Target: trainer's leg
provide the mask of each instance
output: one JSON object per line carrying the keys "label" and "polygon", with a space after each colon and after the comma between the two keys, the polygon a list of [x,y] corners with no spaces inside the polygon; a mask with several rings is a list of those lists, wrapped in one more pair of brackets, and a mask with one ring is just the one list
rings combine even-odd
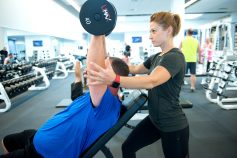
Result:
{"label": "trainer's leg", "polygon": [[146,118],[142,120],[130,134],[123,144],[122,146],[122,150],[123,158],[135,158],[136,156],[136,151],[137,151],[143,147],[151,144],[160,139],[160,133],[159,131],[152,123],[149,116],[146,117]]}
{"label": "trainer's leg", "polygon": [[172,132],[161,132],[161,136],[162,146],[165,157],[166,158],[189,158],[189,146],[188,148],[189,140],[189,127],[187,127],[183,129],[178,131]]}

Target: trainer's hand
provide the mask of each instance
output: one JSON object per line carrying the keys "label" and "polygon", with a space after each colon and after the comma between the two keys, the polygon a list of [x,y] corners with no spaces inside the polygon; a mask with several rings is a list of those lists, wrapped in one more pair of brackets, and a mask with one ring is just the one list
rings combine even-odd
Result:
{"label": "trainer's hand", "polygon": [[105,68],[103,68],[95,63],[91,62],[89,63],[91,68],[86,70],[90,73],[87,73],[87,78],[92,80],[87,84],[90,85],[97,85],[102,84],[111,85],[114,80],[115,80],[116,76],[115,72],[114,72],[110,62],[109,56],[105,61]]}

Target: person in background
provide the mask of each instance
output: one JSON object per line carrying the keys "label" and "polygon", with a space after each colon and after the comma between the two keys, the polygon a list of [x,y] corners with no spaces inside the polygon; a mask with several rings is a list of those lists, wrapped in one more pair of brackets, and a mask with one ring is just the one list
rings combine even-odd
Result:
{"label": "person in background", "polygon": [[[187,74],[189,70],[190,72],[190,76],[191,88],[190,86],[191,92],[193,92],[195,91],[196,81],[196,65],[199,58],[200,60],[201,52],[198,40],[193,37],[193,30],[188,28],[187,35],[182,41],[180,45],[180,49],[181,49],[184,55],[186,63],[186,72]],[[197,54],[198,52],[199,57],[198,59]]]}
{"label": "person in background", "polygon": [[8,55],[8,51],[7,51],[6,47],[2,47],[4,48],[0,51],[1,63],[0,64],[3,64],[5,59]]}
{"label": "person in background", "polygon": [[130,65],[130,61],[129,57],[131,56],[131,46],[130,45],[126,45],[125,50],[123,53],[123,55],[122,59],[126,64]]}
{"label": "person in background", "polygon": [[207,59],[207,64],[206,71],[207,73],[210,67],[210,63],[213,62],[213,45],[211,39],[212,38],[207,37],[209,38],[206,38],[204,46],[204,53],[207,58],[206,61]]}
{"label": "person in background", "polygon": [[4,65],[11,64],[15,62],[14,57],[13,59],[13,55],[14,54],[10,53],[8,55],[4,60]]}
{"label": "person in background", "polygon": [[[143,64],[137,65],[129,65],[129,72],[133,74],[147,74],[147,75],[124,77],[120,77],[120,86],[125,88],[138,89],[148,89],[148,105],[149,115],[139,123],[126,139],[122,146],[122,150],[123,158],[135,158],[138,150],[155,142],[161,139],[162,147],[165,158],[188,158],[189,156],[188,148],[189,136],[189,125],[186,117],[179,103],[179,97],[185,74],[185,61],[183,53],[179,49],[174,46],[173,38],[178,34],[181,26],[181,21],[179,15],[168,12],[156,12],[150,18],[150,39],[154,47],[161,47],[162,52],[157,53],[149,57]],[[89,63],[94,68],[88,69],[88,77],[93,81],[88,85],[96,85],[105,84],[109,85],[119,77],[115,74],[109,62],[106,62],[105,68],[102,67],[95,63]]]}
{"label": "person in background", "polygon": [[145,47],[144,56],[144,61],[148,59],[148,52],[146,48]]}

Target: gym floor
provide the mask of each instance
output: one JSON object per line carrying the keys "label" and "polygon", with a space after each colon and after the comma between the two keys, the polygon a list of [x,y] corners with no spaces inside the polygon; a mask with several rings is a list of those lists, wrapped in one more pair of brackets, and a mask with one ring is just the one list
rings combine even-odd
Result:
{"label": "gym floor", "polygon": [[[190,158],[237,158],[237,152],[236,148],[237,144],[237,110],[223,110],[218,105],[211,103],[205,98],[205,94],[200,84],[197,84],[197,88],[195,92],[191,93],[188,85],[184,85],[181,93],[181,97],[190,101],[194,104],[193,108],[188,109],[184,109],[190,124]],[[12,103],[12,107],[8,112],[0,113],[0,139],[1,139],[8,134],[21,131],[25,129],[30,129],[34,128],[37,129],[50,117],[64,108],[54,108],[61,100],[70,98],[70,85],[73,81],[74,76],[71,72],[65,80],[50,80],[51,85],[47,90],[39,91],[28,91],[11,99]],[[121,158],[121,144],[132,130],[124,126],[107,144],[115,158]],[[160,141],[144,148],[137,152],[137,157],[142,158],[146,157],[153,158],[164,158]],[[104,158],[103,154],[100,151],[94,158]],[[201,78],[198,78],[197,83],[201,82]],[[0,154],[3,154],[3,151],[0,147]],[[134,124],[139,121],[133,121]],[[0,105],[0,107],[4,105]]]}

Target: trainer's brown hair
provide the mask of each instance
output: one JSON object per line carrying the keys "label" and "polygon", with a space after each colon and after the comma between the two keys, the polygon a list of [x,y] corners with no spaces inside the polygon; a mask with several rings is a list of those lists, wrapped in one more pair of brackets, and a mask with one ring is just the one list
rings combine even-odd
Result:
{"label": "trainer's brown hair", "polygon": [[158,12],[151,15],[150,20],[150,22],[155,22],[162,26],[165,30],[166,29],[170,26],[173,28],[173,32],[172,33],[173,37],[177,35],[179,33],[181,25],[181,20],[179,15],[177,14],[173,14],[169,12]]}

